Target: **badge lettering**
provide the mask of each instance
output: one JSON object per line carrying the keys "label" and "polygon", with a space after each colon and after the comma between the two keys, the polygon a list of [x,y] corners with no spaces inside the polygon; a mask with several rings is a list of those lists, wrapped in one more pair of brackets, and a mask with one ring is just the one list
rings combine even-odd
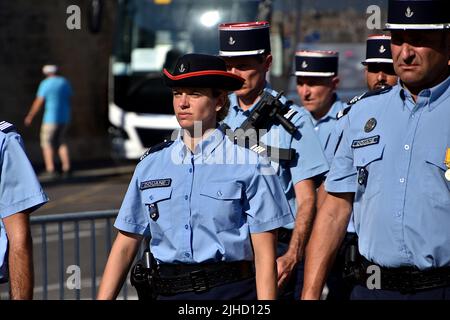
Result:
{"label": "badge lettering", "polygon": [[371,145],[378,144],[380,139],[380,137],[379,135],[371,137],[357,140],[353,140],[352,143],[351,147],[354,148],[358,148],[365,147]]}
{"label": "badge lettering", "polygon": [[168,178],[170,179],[165,179],[151,180],[143,182],[141,182],[140,186],[140,190],[144,190],[154,188],[167,187],[171,186],[172,179]]}

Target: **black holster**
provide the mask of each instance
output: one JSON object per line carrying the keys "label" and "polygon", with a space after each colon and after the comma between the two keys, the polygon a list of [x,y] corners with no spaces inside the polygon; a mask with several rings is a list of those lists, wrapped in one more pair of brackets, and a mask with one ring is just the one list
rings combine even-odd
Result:
{"label": "black holster", "polygon": [[155,288],[154,280],[156,273],[156,261],[150,251],[148,249],[144,251],[142,258],[133,266],[130,276],[130,281],[132,286],[134,286],[137,292],[139,300],[156,300],[157,295]]}
{"label": "black holster", "polygon": [[343,279],[347,281],[350,284],[354,284],[357,282],[359,275],[359,270],[361,263],[361,256],[359,252],[358,243],[358,236],[354,233],[347,233],[339,253],[343,256],[344,260],[342,275]]}

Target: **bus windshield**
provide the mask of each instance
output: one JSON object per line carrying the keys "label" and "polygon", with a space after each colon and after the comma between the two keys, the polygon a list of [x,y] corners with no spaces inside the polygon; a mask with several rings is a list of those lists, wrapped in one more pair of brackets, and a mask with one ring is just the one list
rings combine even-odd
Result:
{"label": "bus windshield", "polygon": [[112,66],[112,74],[114,78],[114,103],[124,110],[140,113],[148,113],[171,114],[172,110],[166,107],[171,105],[171,92],[163,84],[160,76],[163,68],[172,69],[178,57],[183,54],[192,52],[210,54],[218,54],[218,24],[231,21],[251,21],[257,19],[259,0],[121,0],[119,4],[119,12]]}
{"label": "bus windshield", "polygon": [[121,23],[122,29],[116,47],[116,61],[131,63],[131,71],[151,71],[160,72],[164,66],[166,58],[170,58],[170,50],[179,53],[186,53],[191,52],[211,54],[218,54],[218,36],[217,25],[222,22],[237,21],[249,21],[255,19],[258,12],[258,5],[259,1],[255,0],[131,0],[122,2],[122,18],[129,23]]}

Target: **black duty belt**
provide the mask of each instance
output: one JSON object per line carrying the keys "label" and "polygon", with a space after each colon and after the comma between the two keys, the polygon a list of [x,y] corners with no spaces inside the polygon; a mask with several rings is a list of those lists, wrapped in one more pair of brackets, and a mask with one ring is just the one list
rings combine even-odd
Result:
{"label": "black duty belt", "polygon": [[278,242],[284,243],[285,244],[289,244],[292,236],[292,229],[283,228],[279,228],[278,231]]}
{"label": "black duty belt", "polygon": [[180,293],[193,291],[196,292],[203,292],[207,291],[211,288],[233,282],[250,278],[254,276],[254,270],[252,261],[235,261],[237,262],[202,264],[162,264],[158,266],[158,274],[155,278],[155,287],[158,294],[163,295],[172,295]]}
{"label": "black duty belt", "polygon": [[383,267],[369,261],[363,257],[362,257],[361,267],[359,271],[358,282],[364,286],[367,286],[367,279],[372,276],[373,273],[367,271],[369,266],[377,266],[380,270],[380,289],[398,291],[402,293],[413,293],[419,291],[443,287],[450,286],[450,267],[443,267],[424,270],[420,270],[415,267],[407,267],[389,268]]}

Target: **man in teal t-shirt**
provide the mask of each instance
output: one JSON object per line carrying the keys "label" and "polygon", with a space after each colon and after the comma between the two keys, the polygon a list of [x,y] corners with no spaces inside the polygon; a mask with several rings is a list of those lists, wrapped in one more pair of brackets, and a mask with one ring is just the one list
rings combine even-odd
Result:
{"label": "man in teal t-shirt", "polygon": [[70,163],[69,153],[66,141],[66,133],[70,120],[70,111],[71,113],[70,99],[73,93],[69,81],[63,77],[57,75],[57,66],[53,65],[45,65],[42,72],[47,76],[40,84],[38,90],[37,95],[25,120],[25,125],[29,126],[35,116],[44,105],[44,113],[40,136],[41,146],[45,163],[46,173],[51,179],[57,177],[53,160],[56,149],[61,160],[63,177],[69,176],[71,168]]}

